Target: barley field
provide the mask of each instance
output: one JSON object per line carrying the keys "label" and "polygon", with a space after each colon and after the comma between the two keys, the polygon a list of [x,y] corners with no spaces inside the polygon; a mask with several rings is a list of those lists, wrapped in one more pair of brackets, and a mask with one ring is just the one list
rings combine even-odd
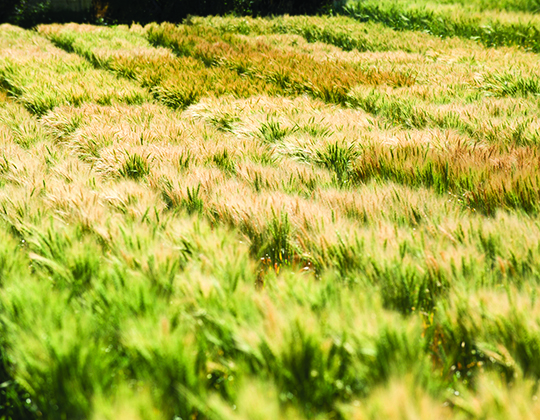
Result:
{"label": "barley field", "polygon": [[364,1],[348,4],[341,15],[260,18],[242,17],[191,17],[182,24],[117,25],[49,24],[27,30],[0,24],[0,419],[118,420],[397,419],[536,419],[540,417],[540,65],[540,3],[536,0]]}

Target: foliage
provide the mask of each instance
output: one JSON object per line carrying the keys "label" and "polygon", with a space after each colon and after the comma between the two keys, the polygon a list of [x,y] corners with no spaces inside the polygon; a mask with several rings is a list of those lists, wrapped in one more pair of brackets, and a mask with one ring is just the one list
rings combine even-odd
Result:
{"label": "foliage", "polygon": [[226,0],[214,1],[204,0],[199,2],[168,0],[151,1],[147,0],[139,0],[129,2],[125,0],[107,0],[102,2],[102,8],[106,10],[105,18],[117,22],[130,23],[134,21],[142,23],[167,21],[179,23],[190,15],[198,16],[232,14],[243,15],[311,14],[323,11],[331,6],[332,2],[325,0],[306,1],[302,0],[285,1],[281,0],[269,2],[258,0]]}
{"label": "foliage", "polygon": [[[388,2],[378,2],[380,23],[364,23],[347,16],[192,17],[180,25],[154,23],[146,26],[41,25],[31,31],[9,25],[0,25],[0,417],[19,419],[349,419],[477,419],[538,418],[540,370],[535,361],[540,350],[540,313],[538,302],[540,268],[538,74],[537,55],[518,46],[489,47],[461,35],[449,38],[389,27]],[[414,28],[450,22],[483,22],[487,15],[505,25],[523,15],[536,26],[536,16],[497,11],[489,0],[471,2],[469,16],[449,13],[460,3],[433,4],[420,0],[392,6],[421,17]]]}

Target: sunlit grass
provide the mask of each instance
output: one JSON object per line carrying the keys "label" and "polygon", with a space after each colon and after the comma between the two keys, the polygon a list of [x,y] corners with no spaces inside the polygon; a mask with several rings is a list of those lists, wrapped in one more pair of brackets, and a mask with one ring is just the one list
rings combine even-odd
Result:
{"label": "sunlit grass", "polygon": [[[538,291],[540,256],[537,56],[516,47],[487,48],[472,40],[390,29],[379,23],[360,23],[349,17],[282,17],[262,19],[230,17],[190,18],[182,25],[119,26],[43,25],[32,31],[0,26],[0,416],[13,419],[380,419],[427,419],[536,418],[539,371],[535,358],[540,350]],[[472,12],[493,7],[480,0],[469,6]],[[488,13],[510,24],[515,15]],[[433,12],[450,19],[448,4]],[[505,8],[526,7],[509,0]],[[407,11],[431,4],[416,2]]]}

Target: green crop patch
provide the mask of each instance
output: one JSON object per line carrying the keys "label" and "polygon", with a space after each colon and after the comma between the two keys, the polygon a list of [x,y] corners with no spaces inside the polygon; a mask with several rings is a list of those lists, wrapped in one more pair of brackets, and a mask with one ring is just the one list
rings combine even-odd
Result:
{"label": "green crop patch", "polygon": [[[540,48],[539,36],[540,22],[534,14],[523,14],[508,12],[500,12],[486,11],[489,7],[483,7],[476,2],[471,2],[465,9],[459,1],[450,2],[416,1],[399,2],[394,0],[386,0],[381,2],[369,1],[352,1],[346,5],[346,13],[362,22],[371,21],[381,23],[395,30],[403,30],[424,31],[437,36],[448,37],[460,37],[477,41],[488,47],[499,46],[519,46],[531,51],[538,52]],[[501,5],[491,2],[491,8],[496,9]],[[531,1],[530,9],[535,10],[533,5]]]}

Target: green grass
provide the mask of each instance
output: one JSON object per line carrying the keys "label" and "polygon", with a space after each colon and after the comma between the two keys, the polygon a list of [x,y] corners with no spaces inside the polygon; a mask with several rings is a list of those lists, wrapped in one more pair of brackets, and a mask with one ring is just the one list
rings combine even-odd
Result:
{"label": "green grass", "polygon": [[[511,0],[500,4],[477,0],[459,14],[460,2],[357,3],[353,17],[339,16],[254,18],[234,17],[189,18],[183,25],[116,26],[44,25],[28,31],[5,25],[0,27],[0,416],[9,419],[426,419],[538,418],[540,321],[538,278],[540,274],[538,71],[533,37],[511,34],[524,21],[536,26],[533,4]],[[498,22],[489,38],[473,40],[486,22]]]}
{"label": "green grass", "polygon": [[[496,46],[520,46],[531,51],[538,52],[540,48],[539,38],[540,22],[530,15],[519,16],[500,14],[487,14],[473,10],[464,11],[463,6],[455,4],[444,7],[436,2],[421,1],[417,2],[398,2],[390,0],[381,2],[367,1],[353,1],[346,5],[346,13],[357,20],[364,22],[368,21],[379,22],[395,30],[404,30],[425,31],[436,36],[449,37],[457,36],[478,41],[489,47]],[[536,12],[535,6],[528,7]]]}

